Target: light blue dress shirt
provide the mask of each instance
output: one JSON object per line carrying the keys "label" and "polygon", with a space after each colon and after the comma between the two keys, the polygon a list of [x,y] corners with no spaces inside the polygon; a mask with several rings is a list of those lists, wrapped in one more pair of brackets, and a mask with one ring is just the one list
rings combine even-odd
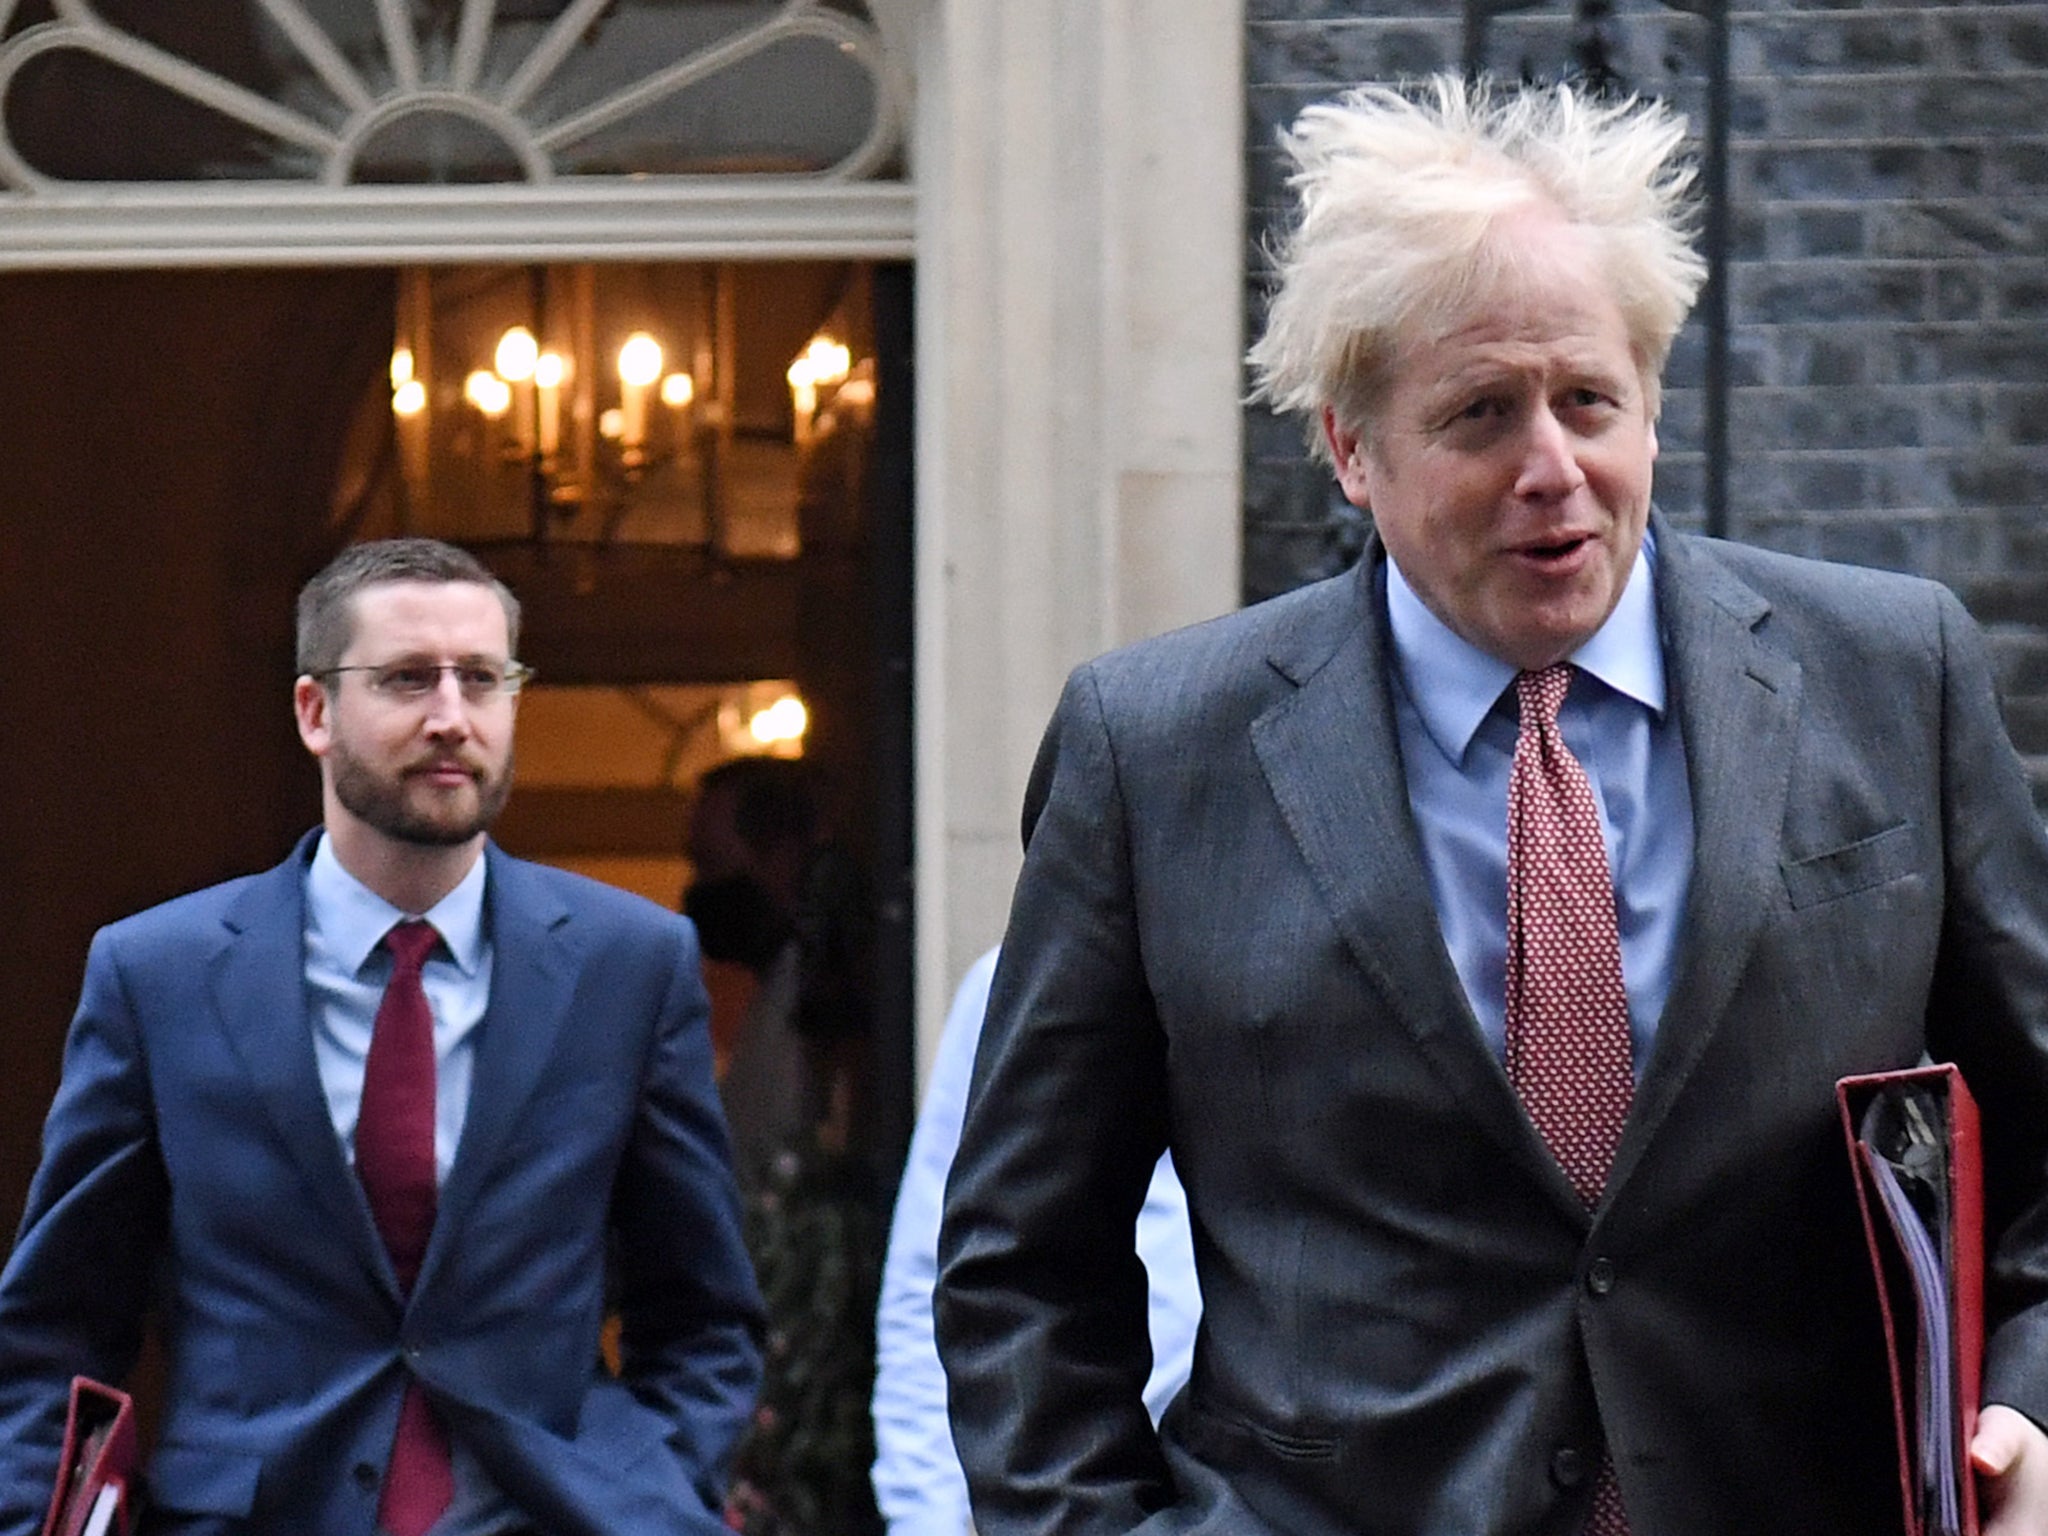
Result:
{"label": "light blue dress shirt", "polygon": [[[486,862],[481,857],[453,890],[425,914],[407,914],[374,893],[343,868],[323,834],[305,878],[305,980],[317,1069],[332,1121],[351,1167],[367,1055],[376,1015],[391,969],[391,958],[380,942],[394,924],[410,916],[424,917],[442,938],[423,966],[422,981],[435,1021],[437,1177],[446,1183],[464,1125],[473,1074],[477,1031],[488,1005],[493,959],[483,926]],[[523,1522],[460,1443],[450,1446],[456,1495],[430,1536],[485,1536],[522,1527]]]}
{"label": "light blue dress shirt", "polygon": [[482,921],[486,863],[480,857],[462,881],[426,914],[404,914],[343,869],[323,835],[306,876],[306,977],[316,1059],[329,1111],[351,1166],[364,1072],[375,1016],[390,974],[391,960],[381,941],[393,925],[409,916],[423,916],[441,935],[442,944],[431,953],[422,970],[422,982],[435,1018],[437,1174],[443,1182],[449,1174],[466,1113],[474,1061],[474,1033],[488,1005],[492,960]]}
{"label": "light blue dress shirt", "polygon": [[[1475,648],[1430,613],[1391,559],[1387,565],[1387,607],[1396,662],[1393,693],[1400,752],[1440,928],[1473,1011],[1496,1055],[1505,1051],[1506,905],[1506,808],[1509,773],[1519,726],[1512,686],[1518,669]],[[1592,785],[1616,890],[1617,915],[1637,1077],[1647,1062],[1668,995],[1692,868],[1693,820],[1679,720],[1669,705],[1654,593],[1655,537],[1648,537],[1613,614],[1568,660],[1585,675],[1575,678],[1559,715],[1561,731]]]}
{"label": "light blue dress shirt", "polygon": [[[970,1519],[966,1483],[954,1450],[947,1412],[945,1379],[935,1346],[932,1307],[944,1182],[957,1145],[997,953],[989,951],[969,969],[949,1009],[897,1198],[881,1287],[873,1413],[877,1453],[871,1479],[891,1536],[966,1536]],[[1153,1368],[1144,1396],[1155,1422],[1189,1374],[1200,1311],[1186,1198],[1168,1157],[1161,1157],[1137,1220],[1135,1245],[1148,1273]]]}

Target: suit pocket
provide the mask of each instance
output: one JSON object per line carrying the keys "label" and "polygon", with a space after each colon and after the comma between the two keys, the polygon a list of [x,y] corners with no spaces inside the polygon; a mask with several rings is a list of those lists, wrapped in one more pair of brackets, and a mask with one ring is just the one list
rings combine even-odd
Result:
{"label": "suit pocket", "polygon": [[1898,824],[1859,841],[1803,859],[1785,862],[1781,868],[1793,909],[1814,906],[1882,885],[1914,873],[1921,867],[1919,828],[1911,822]]}
{"label": "suit pocket", "polygon": [[1189,1400],[1187,1441],[1194,1450],[1218,1469],[1227,1470],[1245,1465],[1245,1451],[1263,1452],[1287,1462],[1318,1463],[1334,1461],[1338,1452],[1335,1437],[1299,1434],[1269,1429]]}
{"label": "suit pocket", "polygon": [[148,1463],[147,1485],[151,1507],[167,1512],[245,1517],[253,1507],[262,1469],[261,1456],[199,1446],[168,1443],[159,1446]]}
{"label": "suit pocket", "polygon": [[618,1475],[639,1467],[657,1453],[670,1451],[668,1437],[674,1426],[641,1403],[619,1384],[608,1379],[595,1383],[582,1406],[575,1438],[577,1449],[606,1471]]}

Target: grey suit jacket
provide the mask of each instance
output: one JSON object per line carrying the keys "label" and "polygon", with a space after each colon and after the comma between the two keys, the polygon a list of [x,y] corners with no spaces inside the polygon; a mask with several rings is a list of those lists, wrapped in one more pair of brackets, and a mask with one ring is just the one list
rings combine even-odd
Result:
{"label": "grey suit jacket", "polygon": [[[1577,1532],[1605,1439],[1640,1536],[1895,1532],[1902,1527],[1880,1335],[1831,1094],[1836,1077],[1938,1057],[1961,1063],[1985,1109],[1995,1256],[1987,1396],[2048,1417],[2048,845],[2000,722],[1981,639],[1953,597],[1931,583],[1709,543],[1661,529],[1657,599],[1697,820],[1693,878],[1671,996],[1600,1208],[1587,1214],[1536,1134],[1471,1014],[1436,924],[1395,742],[1377,550],[1356,573],[1085,665],[1072,676],[1035,768],[1024,817],[1027,847],[949,1196],[937,1312],[955,1427],[983,1536],[1138,1529],[1419,1536]],[[1145,1287],[1129,1239],[1148,1169],[1169,1144],[1189,1194],[1205,1313],[1192,1381],[1155,1435],[1143,1411]]]}

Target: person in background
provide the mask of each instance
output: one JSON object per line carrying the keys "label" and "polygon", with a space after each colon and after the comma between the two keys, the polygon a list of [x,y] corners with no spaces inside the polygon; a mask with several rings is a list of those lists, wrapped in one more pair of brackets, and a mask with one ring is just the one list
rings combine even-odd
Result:
{"label": "person in background", "polygon": [[719,765],[701,778],[688,840],[695,875],[684,899],[709,956],[746,965],[760,976],[720,1085],[732,1131],[745,1208],[745,1232],[770,1322],[754,1422],[737,1450],[726,1519],[743,1536],[808,1532],[863,1536],[880,1526],[866,1472],[874,1453],[868,1405],[873,1378],[873,1332],[886,1211],[863,1146],[857,1096],[872,1026],[870,909],[866,884],[851,856],[831,837],[811,765],[794,759],[744,757]]}
{"label": "person in background", "polygon": [[[1025,847],[947,1202],[935,1318],[980,1536],[1144,1531],[1149,1536],[1841,1536],[1907,1530],[1883,1333],[1834,1098],[1839,1077],[1953,1060],[1976,1091],[1984,1125],[1990,1316],[1975,1460],[1989,1536],[2048,1532],[2048,837],[2002,723],[1984,640],[1956,598],[1935,583],[1689,536],[1651,510],[1661,370],[1701,283],[1683,123],[1660,104],[1444,77],[1407,89],[1371,85],[1304,110],[1287,138],[1300,205],[1252,364],[1264,397],[1295,413],[1375,535],[1356,569],[1236,614],[1098,658],[1071,675],[1028,783]],[[1155,1429],[1141,1401],[1148,1363],[1143,1281],[1130,1233],[1152,1166],[1168,1148],[1188,1194],[1205,1314],[1191,1382]]]}
{"label": "person in background", "polygon": [[869,977],[872,918],[860,872],[829,833],[808,765],[799,760],[744,756],[713,767],[699,781],[688,838],[693,878],[683,901],[710,959],[744,965],[758,979],[720,1084],[743,1191],[760,1188],[773,1161],[789,1148],[821,1140],[831,1150],[844,1150],[851,1128],[873,1013]]}
{"label": "person in background", "polygon": [[[997,952],[991,949],[970,967],[954,996],[935,1055],[895,1204],[877,1316],[877,1366],[873,1402],[877,1454],[872,1473],[877,1502],[892,1536],[963,1536],[970,1526],[967,1486],[951,1441],[944,1378],[933,1337],[932,1302],[944,1182],[957,1145]],[[1184,1195],[1169,1156],[1161,1155],[1138,1215],[1134,1242],[1148,1274],[1152,1368],[1143,1399],[1155,1422],[1188,1377],[1201,1312]]]}
{"label": "person in background", "polygon": [[[671,1536],[718,1532],[728,1465],[758,1382],[761,1320],[715,1088],[696,940],[690,924],[638,897],[504,855],[486,836],[512,785],[519,607],[511,593],[462,549],[404,538],[348,547],[300,593],[294,706],[300,739],[320,765],[324,821],[276,869],[188,895],[103,929],[94,940],[27,1208],[0,1282],[0,1536],[33,1536],[49,1499],[73,1374],[120,1383],[134,1366],[148,1319],[163,1345],[165,1385],[142,1531],[236,1536]],[[617,1377],[599,1359],[609,1259],[620,1324]]]}

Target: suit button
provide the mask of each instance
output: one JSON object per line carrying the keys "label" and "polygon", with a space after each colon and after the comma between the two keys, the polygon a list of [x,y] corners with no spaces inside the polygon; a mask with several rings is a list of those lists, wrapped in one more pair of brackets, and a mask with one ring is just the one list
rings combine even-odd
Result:
{"label": "suit button", "polygon": [[1589,1291],[1596,1296],[1604,1296],[1612,1292],[1616,1279],[1616,1270],[1612,1261],[1604,1256],[1595,1258],[1588,1267],[1586,1281]]}
{"label": "suit button", "polygon": [[1568,1489],[1577,1487],[1585,1480],[1587,1473],[1587,1459],[1582,1451],[1574,1447],[1564,1447],[1557,1450],[1552,1457],[1550,1470],[1552,1478],[1559,1487]]}
{"label": "suit button", "polygon": [[358,1488],[365,1492],[372,1492],[377,1489],[379,1480],[376,1468],[367,1462],[358,1462],[351,1470],[351,1477]]}

